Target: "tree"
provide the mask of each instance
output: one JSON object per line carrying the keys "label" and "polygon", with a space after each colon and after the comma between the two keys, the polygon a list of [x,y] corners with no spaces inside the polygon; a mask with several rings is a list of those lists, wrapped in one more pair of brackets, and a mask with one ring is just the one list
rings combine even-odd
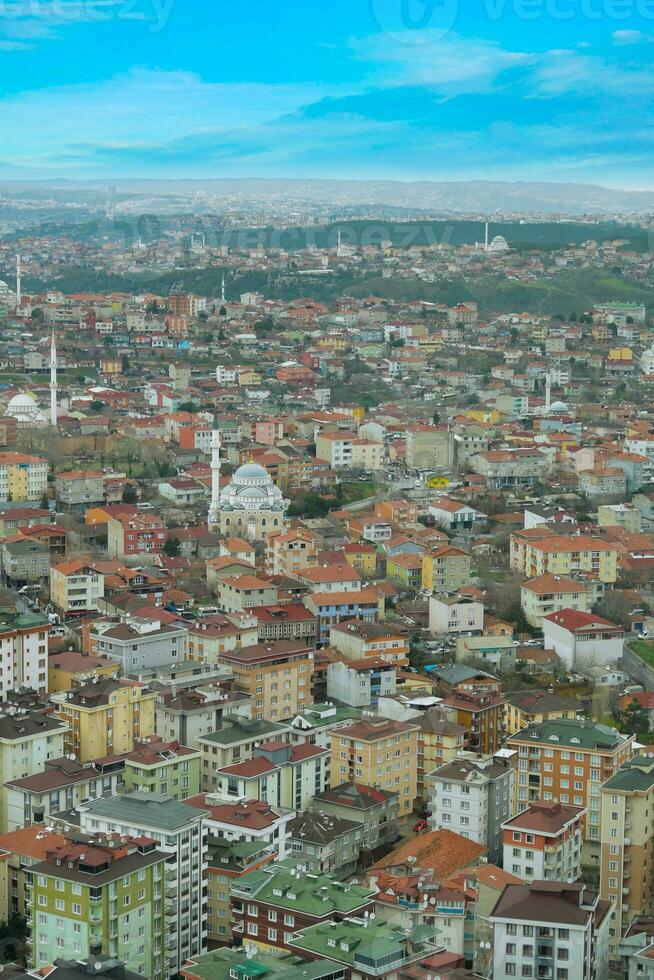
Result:
{"label": "tree", "polygon": [[122,495],[122,502],[126,504],[136,504],[137,500],[137,492],[135,487],[128,485],[124,487]]}
{"label": "tree", "polygon": [[630,628],[630,616],[631,608],[629,602],[623,593],[618,590],[610,590],[603,597],[593,608],[593,612],[602,617],[612,621],[625,628]]}
{"label": "tree", "polygon": [[635,698],[622,713],[622,724],[628,733],[635,733],[637,734],[649,732],[649,719],[647,713]]}
{"label": "tree", "polygon": [[177,557],[180,553],[180,543],[178,538],[174,537],[168,537],[164,545],[163,550],[164,554],[168,557]]}
{"label": "tree", "polygon": [[192,401],[188,401],[179,404],[178,410],[181,412],[186,412],[192,414],[197,414],[199,410],[199,406]]}
{"label": "tree", "polygon": [[122,373],[124,374],[128,372],[130,368],[130,362],[128,357],[125,353],[122,357],[121,365],[122,369]]}
{"label": "tree", "polygon": [[102,411],[106,404],[100,400],[95,399],[90,403],[90,407],[93,412],[98,413]]}

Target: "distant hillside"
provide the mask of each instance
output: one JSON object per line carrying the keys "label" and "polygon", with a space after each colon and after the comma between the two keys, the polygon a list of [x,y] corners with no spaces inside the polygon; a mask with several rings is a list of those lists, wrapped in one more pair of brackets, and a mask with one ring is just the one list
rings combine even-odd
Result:
{"label": "distant hillside", "polygon": [[106,196],[109,184],[115,187],[118,196],[187,196],[202,193],[228,198],[239,197],[243,204],[256,200],[284,200],[330,207],[336,214],[340,209],[370,205],[421,212],[490,214],[498,212],[576,215],[591,214],[614,215],[654,213],[654,192],[615,189],[589,184],[534,182],[470,181],[433,181],[407,182],[384,180],[249,179],[179,180],[108,179],[104,181],[0,181],[0,193],[37,195],[45,191],[57,191],[58,198],[92,198],[94,194]]}

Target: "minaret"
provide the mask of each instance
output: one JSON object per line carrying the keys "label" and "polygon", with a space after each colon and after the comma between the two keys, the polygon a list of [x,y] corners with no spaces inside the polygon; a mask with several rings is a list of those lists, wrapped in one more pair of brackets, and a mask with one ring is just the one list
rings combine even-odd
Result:
{"label": "minaret", "polygon": [[548,416],[550,411],[551,405],[551,400],[552,378],[550,372],[547,372],[546,377],[546,390],[545,411]]}
{"label": "minaret", "polygon": [[211,453],[211,474],[212,478],[211,491],[211,500],[208,515],[208,527],[209,531],[217,531],[220,527],[220,476],[221,462],[220,458],[221,440],[220,430],[214,428],[212,432]]}
{"label": "minaret", "polygon": [[53,327],[51,341],[50,376],[50,401],[51,407],[50,411],[51,419],[51,425],[56,428],[57,422],[57,353],[55,333]]}
{"label": "minaret", "polygon": [[21,276],[21,260],[20,255],[16,255],[16,308],[19,309],[21,305],[22,299]]}
{"label": "minaret", "polygon": [[341,259],[341,243],[342,245],[341,230],[339,226],[338,230],[337,249],[337,258]]}
{"label": "minaret", "polygon": [[487,221],[485,224],[485,251],[488,251],[489,245],[489,224]]}
{"label": "minaret", "polygon": [[225,276],[224,271],[223,269],[222,280],[222,288],[221,297],[222,305],[224,306],[226,301],[225,284]]}

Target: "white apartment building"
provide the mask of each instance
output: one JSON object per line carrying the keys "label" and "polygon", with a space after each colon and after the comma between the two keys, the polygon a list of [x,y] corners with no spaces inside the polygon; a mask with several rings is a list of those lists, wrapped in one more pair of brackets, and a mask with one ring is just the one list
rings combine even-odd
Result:
{"label": "white apartment building", "polygon": [[475,633],[483,631],[484,615],[484,603],[477,600],[442,594],[430,596],[429,607],[429,630],[432,635],[437,634],[471,632]]}
{"label": "white apartment building", "polygon": [[564,805],[558,802],[537,801],[521,813],[504,823],[503,869],[527,881],[551,880],[573,882],[581,877],[582,833],[583,819],[587,811],[581,806]]}
{"label": "white apartment building", "polygon": [[23,687],[43,693],[48,691],[48,643],[49,625],[42,615],[27,613],[19,616],[13,615],[4,617],[0,623],[0,701],[5,701],[10,693]]}
{"label": "white apartment building", "polygon": [[426,778],[426,783],[430,786],[428,803],[430,826],[435,830],[448,829],[485,846],[488,851],[488,861],[498,864],[501,860],[503,835],[502,825],[512,814],[514,770],[503,762],[496,761],[492,756],[481,757],[468,752],[468,757],[457,756],[453,761],[440,766]]}
{"label": "white apartment building", "polygon": [[551,980],[608,980],[608,942],[611,904],[602,900],[583,883],[573,883],[541,881],[522,884],[510,884],[505,887],[489,918],[493,932],[493,939],[482,975],[489,980],[504,980],[508,977],[547,978]]}

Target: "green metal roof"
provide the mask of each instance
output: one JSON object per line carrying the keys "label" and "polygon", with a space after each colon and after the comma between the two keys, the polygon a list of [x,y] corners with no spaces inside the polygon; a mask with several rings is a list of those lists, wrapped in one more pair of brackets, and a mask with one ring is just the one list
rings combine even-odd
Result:
{"label": "green metal roof", "polygon": [[120,823],[134,824],[142,828],[154,828],[162,830],[177,830],[197,822],[202,812],[166,796],[135,791],[118,796],[95,799],[84,805],[84,810],[91,814],[113,819]]}
{"label": "green metal roof", "polygon": [[235,720],[229,719],[224,728],[212,733],[203,736],[198,740],[203,742],[207,741],[221,745],[228,745],[238,742],[265,737],[279,733],[288,731],[288,726],[277,724],[263,720]]}
{"label": "green metal roof", "polygon": [[572,719],[554,719],[537,723],[528,726],[509,738],[507,742],[550,742],[572,748],[583,749],[613,750],[625,742],[629,737],[608,726],[588,721]]}
{"label": "green metal roof", "polygon": [[340,882],[327,875],[301,873],[299,877],[292,873],[298,866],[297,859],[286,859],[266,868],[243,876],[233,885],[234,890],[240,892],[246,890],[249,895],[256,896],[256,900],[286,909],[319,917],[336,914],[350,914],[367,903],[376,890]]}
{"label": "green metal roof", "polygon": [[654,756],[644,755],[639,755],[622,764],[618,771],[603,784],[604,789],[626,792],[646,792],[654,786]]}
{"label": "green metal roof", "polygon": [[186,967],[185,972],[203,980],[228,980],[231,970],[236,971],[239,977],[268,978],[268,980],[320,980],[333,975],[337,968],[334,962],[325,959],[309,962],[299,956],[286,953],[275,956],[258,951],[249,959],[244,948],[235,949],[220,948],[193,958],[192,965]]}

